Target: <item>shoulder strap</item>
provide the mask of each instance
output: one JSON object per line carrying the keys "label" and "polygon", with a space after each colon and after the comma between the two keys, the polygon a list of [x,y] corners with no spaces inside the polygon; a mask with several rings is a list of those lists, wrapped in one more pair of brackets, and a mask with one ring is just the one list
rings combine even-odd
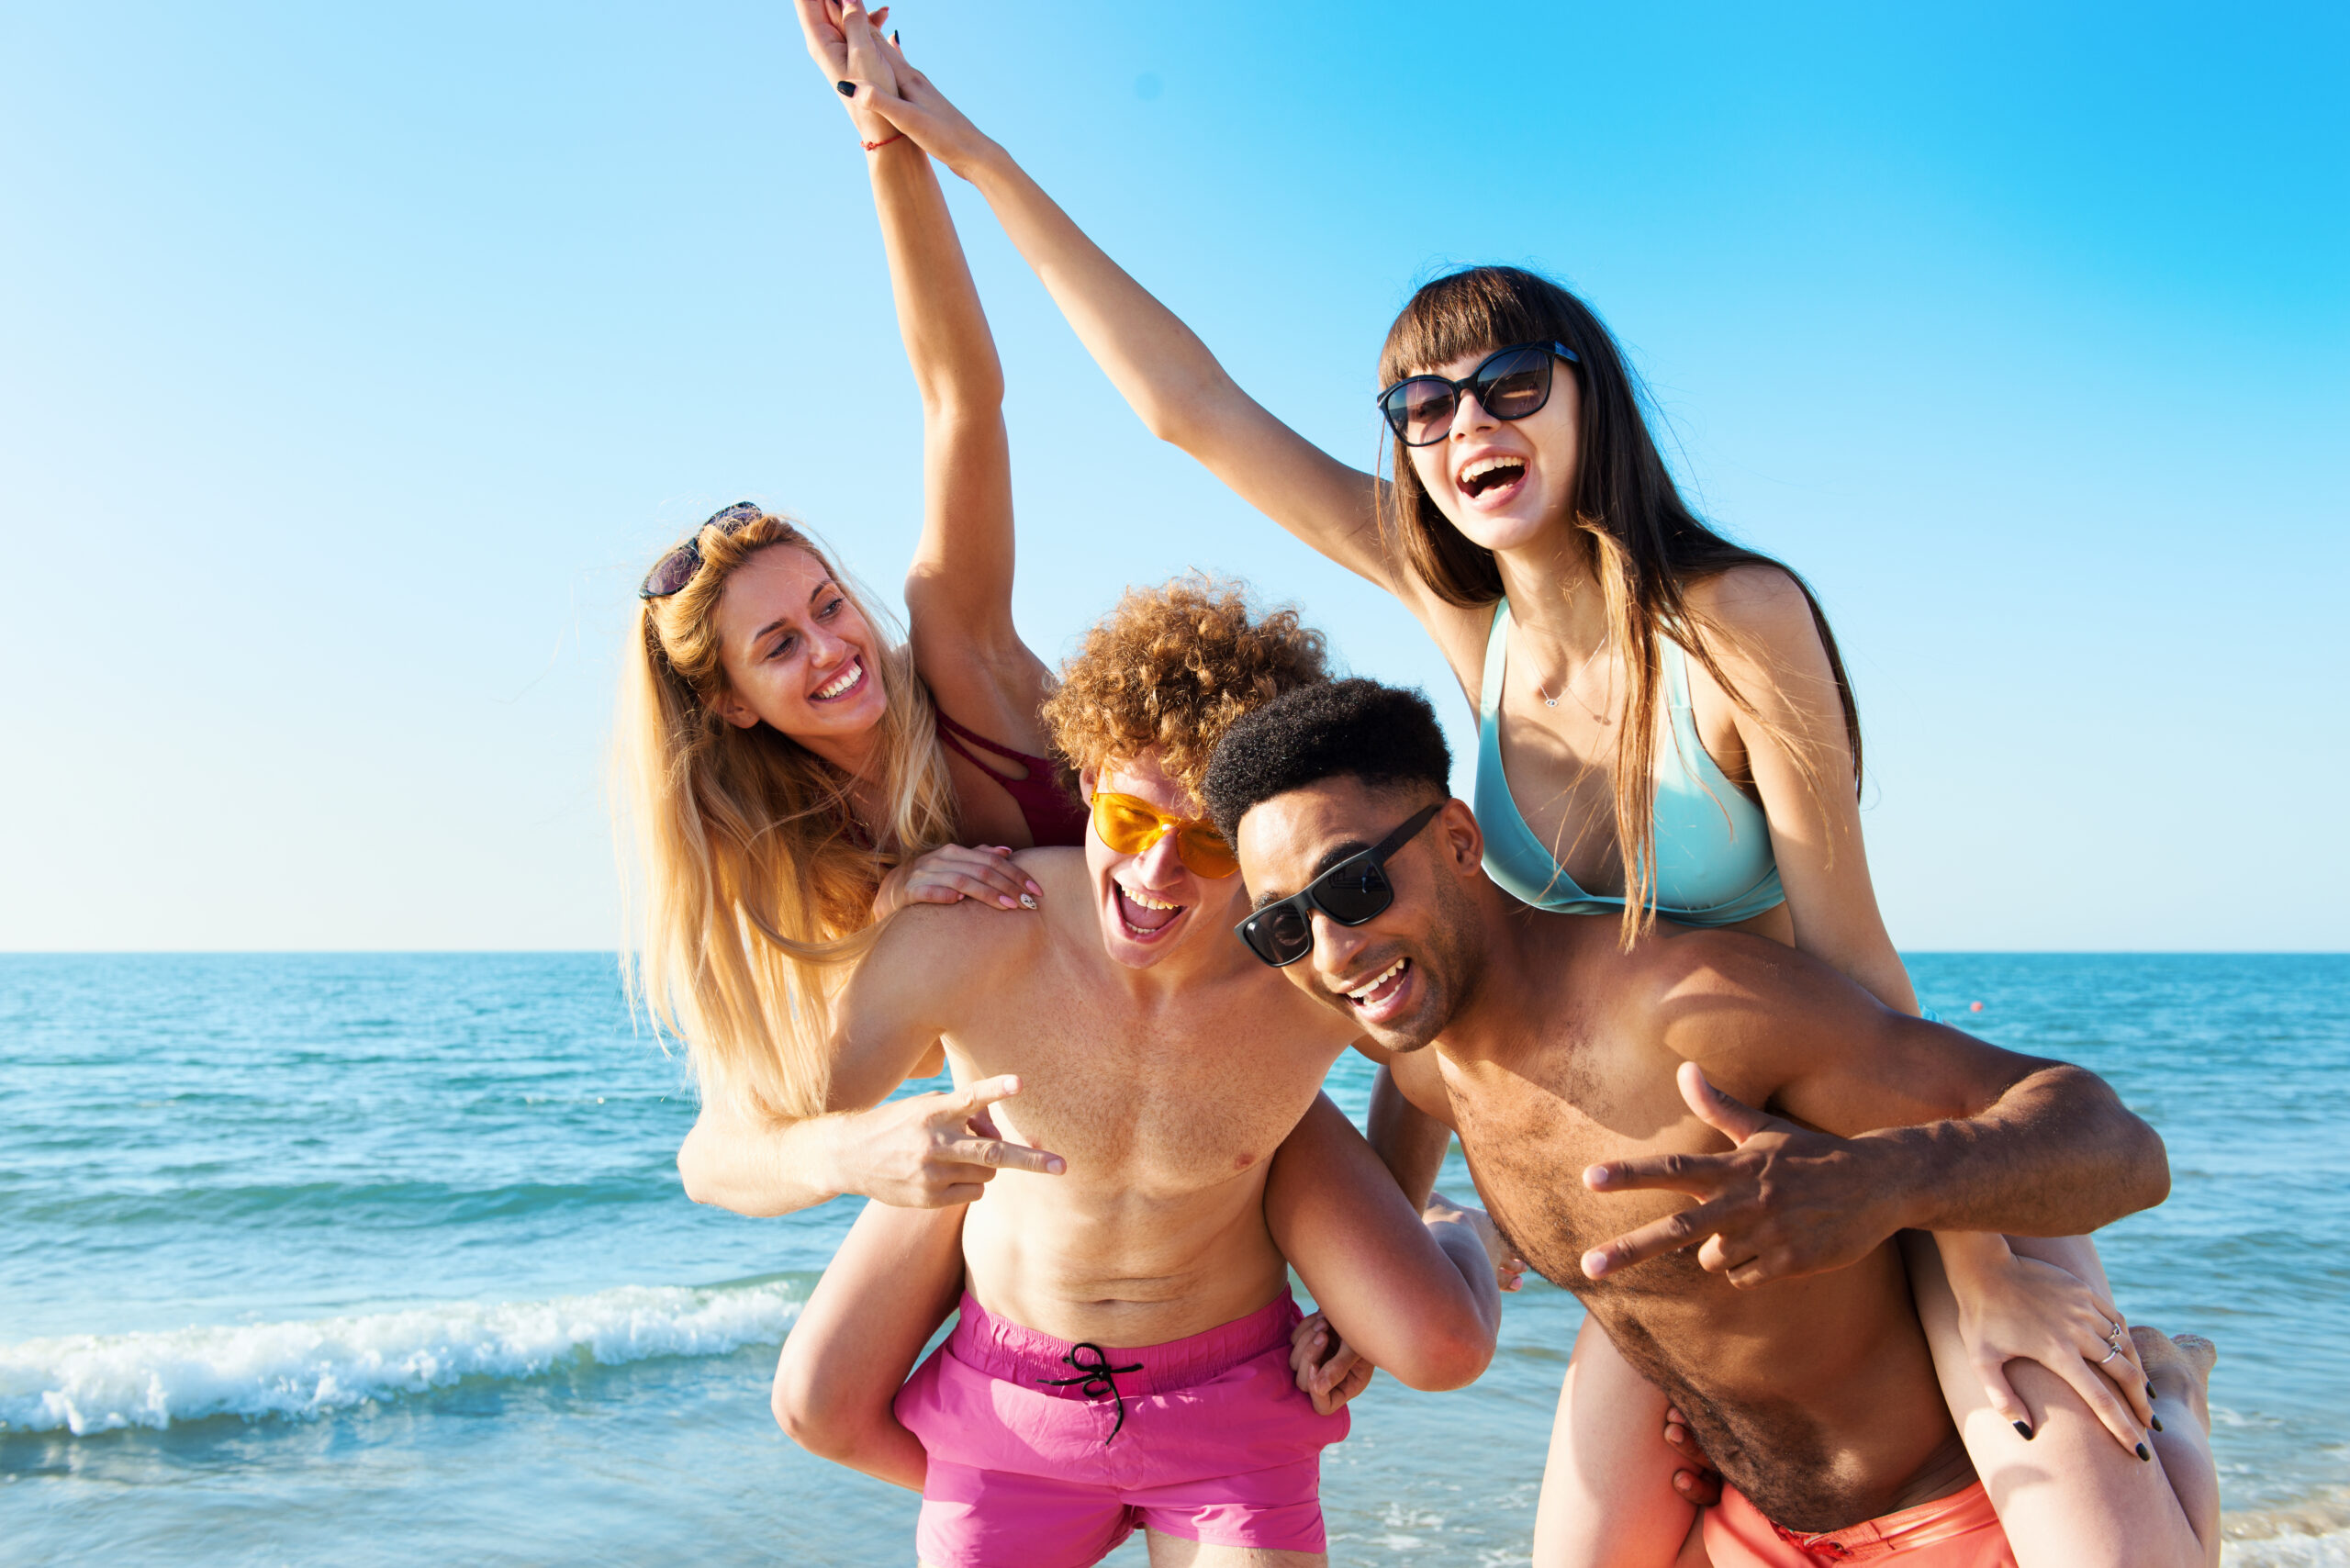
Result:
{"label": "shoulder strap", "polygon": [[1506,639],[1510,620],[1508,601],[1505,596],[1495,606],[1484,662],[1480,703],[1481,721],[1492,718],[1497,711],[1503,693],[1506,655]]}

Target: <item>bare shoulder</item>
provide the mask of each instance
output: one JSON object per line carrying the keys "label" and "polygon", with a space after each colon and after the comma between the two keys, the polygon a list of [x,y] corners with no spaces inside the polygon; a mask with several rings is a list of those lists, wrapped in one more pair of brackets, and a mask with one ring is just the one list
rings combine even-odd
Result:
{"label": "bare shoulder", "polygon": [[1727,628],[1735,635],[1784,656],[1820,648],[1819,638],[1809,599],[1790,573],[1775,566],[1751,565],[1734,567],[1690,584],[1685,593],[1692,608]]}
{"label": "bare shoulder", "polygon": [[[873,958],[894,967],[917,962],[943,978],[959,979],[979,967],[993,969],[1034,956],[1048,939],[1041,912],[1004,909],[979,901],[962,899],[951,903],[912,902],[892,914]],[[1017,852],[1013,858],[1052,898],[1056,882],[1066,880],[1058,865],[1058,857],[1075,857],[1081,874],[1082,853],[1069,849],[1032,849]],[[1072,888],[1062,893],[1064,899],[1081,896]]]}
{"label": "bare shoulder", "polygon": [[1636,1017],[1646,1019],[1660,1038],[1671,1037],[1676,1045],[1695,1045],[1716,1036],[1736,1037],[1795,1007],[1818,988],[1822,975],[1836,980],[1833,971],[1791,946],[1743,932],[1692,927],[1661,920],[1624,958],[1625,982],[1617,991],[1621,1005]]}

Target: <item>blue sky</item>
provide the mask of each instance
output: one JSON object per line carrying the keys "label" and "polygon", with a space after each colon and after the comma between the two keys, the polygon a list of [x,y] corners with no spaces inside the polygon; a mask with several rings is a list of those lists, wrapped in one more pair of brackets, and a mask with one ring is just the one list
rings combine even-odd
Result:
{"label": "blue sky", "polygon": [[[1343,456],[1371,461],[1376,345],[1415,283],[1465,260],[1534,263],[1587,294],[1650,377],[1683,474],[1722,526],[1807,574],[1844,641],[1868,732],[1870,851],[1895,940],[1907,948],[2339,948],[2350,944],[2350,858],[2333,798],[2343,776],[2350,408],[2350,28],[2334,7],[1917,7],[937,5],[903,0],[908,50],[1281,414]],[[752,6],[6,6],[0,17],[0,561],[13,602],[0,627],[0,948],[610,947],[621,932],[603,769],[618,648],[644,563],[712,507],[748,495],[804,515],[878,588],[894,592],[918,518],[918,409],[898,346],[859,156],[780,3]],[[1302,604],[1357,671],[1426,684],[1465,734],[1440,665],[1399,609],[1305,552],[1136,424],[968,193],[953,197],[1005,358],[1022,528],[1021,626],[1050,658],[1126,584],[1208,566]]]}

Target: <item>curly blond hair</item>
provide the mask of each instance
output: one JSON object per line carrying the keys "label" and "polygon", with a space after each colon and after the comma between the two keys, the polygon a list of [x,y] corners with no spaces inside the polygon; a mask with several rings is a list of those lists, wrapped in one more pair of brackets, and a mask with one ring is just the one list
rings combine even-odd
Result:
{"label": "curly blond hair", "polygon": [[1198,796],[1216,745],[1236,720],[1283,692],[1328,679],[1324,637],[1302,624],[1294,609],[1284,605],[1253,615],[1247,588],[1237,581],[1192,574],[1150,590],[1129,588],[1114,610],[1089,632],[1080,651],[1062,666],[1059,687],[1041,711],[1056,746],[1074,767],[1097,769],[1156,748],[1159,767]]}

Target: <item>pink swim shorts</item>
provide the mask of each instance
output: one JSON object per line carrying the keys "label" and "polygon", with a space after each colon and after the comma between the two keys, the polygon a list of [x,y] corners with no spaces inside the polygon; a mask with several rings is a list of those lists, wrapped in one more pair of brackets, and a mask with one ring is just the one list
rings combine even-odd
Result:
{"label": "pink swim shorts", "polygon": [[1348,1413],[1320,1416],[1296,1386],[1288,1361],[1290,1336],[1301,1315],[1286,1292],[1250,1316],[1174,1342],[1137,1348],[1076,1346],[990,1316],[967,1294],[957,1328],[898,1393],[895,1412],[928,1450],[927,1476],[917,1531],[919,1559],[935,1568],[1083,1568],[1114,1550],[1138,1525],[1205,1543],[1311,1552],[1326,1550],[1318,1493],[1320,1449],[1347,1435]]}

